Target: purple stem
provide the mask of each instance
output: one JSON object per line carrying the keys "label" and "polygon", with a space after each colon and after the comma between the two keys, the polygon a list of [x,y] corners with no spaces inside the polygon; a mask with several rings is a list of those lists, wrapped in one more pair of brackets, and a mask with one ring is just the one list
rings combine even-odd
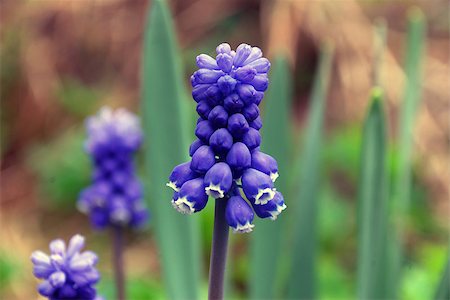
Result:
{"label": "purple stem", "polygon": [[125,300],[125,293],[124,274],[123,251],[123,229],[118,226],[114,226],[112,234],[113,246],[113,262],[115,274],[116,291],[116,295],[118,300]]}
{"label": "purple stem", "polygon": [[228,242],[229,228],[225,218],[225,211],[228,198],[215,199],[215,210],[214,227],[212,245],[210,263],[209,283],[208,300],[223,300],[224,284],[224,276],[226,263]]}

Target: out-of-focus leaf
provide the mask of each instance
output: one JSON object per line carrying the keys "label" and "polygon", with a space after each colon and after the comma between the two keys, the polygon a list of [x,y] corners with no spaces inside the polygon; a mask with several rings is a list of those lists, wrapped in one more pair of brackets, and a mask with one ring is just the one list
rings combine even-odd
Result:
{"label": "out-of-focus leaf", "polygon": [[406,219],[410,207],[411,189],[411,163],[413,144],[413,132],[416,113],[420,103],[422,87],[422,58],[425,47],[425,36],[426,26],[423,13],[416,7],[409,12],[409,21],[407,38],[405,67],[406,81],[403,102],[401,107],[398,131],[398,176],[394,179],[393,188],[394,195],[393,196],[394,203],[392,212],[393,222],[398,228],[392,231],[390,240],[392,244],[388,253],[391,262],[387,273],[386,280],[388,287],[388,298],[396,298],[399,285],[401,281],[402,257],[402,243]]}
{"label": "out-of-focus leaf", "polygon": [[357,284],[357,299],[385,299],[385,288],[382,279],[383,274],[385,251],[385,239],[386,225],[388,220],[387,199],[386,154],[386,145],[385,120],[382,102],[382,92],[381,88],[375,87],[372,92],[370,108],[364,124],[363,135],[361,150],[361,157],[357,219],[358,239]]}
{"label": "out-of-focus leaf", "polygon": [[445,265],[440,282],[436,290],[434,299],[437,300],[441,300],[450,299],[450,259],[446,259]]}
{"label": "out-of-focus leaf", "polygon": [[[277,189],[284,194],[288,207],[289,205],[289,198],[287,198],[286,180],[288,176],[288,161],[289,148],[291,143],[289,138],[290,126],[289,128],[291,92],[291,77],[288,63],[284,57],[277,57],[274,61],[270,77],[271,83],[265,99],[264,116],[264,125],[262,129],[262,150],[272,156],[277,160],[279,169],[280,177],[276,182]],[[275,298],[275,279],[278,272],[279,260],[282,255],[280,244],[282,240],[284,216],[282,215],[274,223],[267,219],[261,220],[255,220],[255,229],[251,236],[250,253],[250,299],[264,299]]]}
{"label": "out-of-focus leaf", "polygon": [[77,198],[80,191],[89,184],[90,176],[90,164],[89,159],[83,149],[83,143],[85,136],[82,128],[68,130],[54,140],[47,144],[43,144],[33,147],[29,153],[27,161],[38,177],[40,191],[44,194],[42,198],[49,205],[59,208],[74,209]]}
{"label": "out-of-focus leaf", "polygon": [[68,78],[63,81],[57,92],[57,99],[62,103],[63,107],[73,114],[81,117],[85,117],[93,112],[99,103],[100,91],[89,87],[76,80],[75,78]]}
{"label": "out-of-focus leaf", "polygon": [[292,195],[293,202],[291,215],[293,233],[292,242],[293,246],[291,254],[292,258],[291,269],[288,284],[288,298],[293,299],[314,299],[316,295],[316,268],[315,264],[316,256],[317,229],[318,189],[320,177],[320,158],[322,139],[322,131],[326,98],[332,61],[332,50],[329,45],[325,45],[322,49],[318,69],[315,79],[310,102],[310,114],[308,118],[307,129],[302,152],[293,172],[293,186],[295,190]]}
{"label": "out-of-focus leaf", "polygon": [[[145,278],[130,278],[128,277],[126,281],[126,287],[127,299],[147,299],[162,300],[166,299],[165,294],[161,285],[157,281]],[[115,281],[110,277],[103,276],[99,283],[98,288],[97,294],[105,299],[114,299],[116,291],[115,285]]]}
{"label": "out-of-focus leaf", "polygon": [[143,56],[142,101],[143,119],[145,135],[145,164],[147,176],[146,187],[146,194],[152,213],[166,287],[169,299],[196,299],[198,295],[200,259],[200,247],[198,230],[195,216],[188,216],[182,215],[175,211],[170,204],[172,193],[165,185],[173,168],[187,159],[187,124],[184,119],[188,117],[184,100],[185,95],[182,82],[182,75],[172,22],[166,1],[162,0],[154,0],[151,5],[146,27]]}

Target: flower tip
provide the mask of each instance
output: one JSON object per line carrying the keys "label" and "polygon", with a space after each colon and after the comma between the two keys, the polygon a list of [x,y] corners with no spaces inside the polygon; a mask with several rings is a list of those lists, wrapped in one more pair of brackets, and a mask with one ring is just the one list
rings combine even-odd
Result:
{"label": "flower tip", "polygon": [[237,224],[237,226],[236,227],[232,227],[233,231],[233,233],[247,233],[252,232],[253,229],[255,225],[250,223],[251,222],[247,222],[247,223],[243,225]]}
{"label": "flower tip", "polygon": [[287,208],[286,203],[285,205],[284,202],[282,206],[277,206],[277,210],[275,211],[270,212],[271,216],[270,219],[274,221],[276,220],[279,214]]}
{"label": "flower tip", "polygon": [[189,202],[186,197],[182,197],[182,198],[173,199],[172,202],[172,206],[179,212],[183,214],[187,214],[190,215],[194,213],[195,211],[195,209],[193,207],[193,203]]}
{"label": "flower tip", "polygon": [[265,205],[266,204],[271,200],[274,198],[276,191],[274,188],[266,188],[262,189],[258,189],[258,192],[256,196],[255,197],[255,204]]}
{"label": "flower tip", "polygon": [[205,188],[205,192],[207,195],[217,199],[222,198],[224,197],[225,193],[226,192],[222,190],[220,186],[220,184],[215,185],[212,183],[210,183],[210,185],[206,187]]}
{"label": "flower tip", "polygon": [[179,188],[175,185],[177,184],[171,181],[170,180],[167,184],[166,182],[166,186],[173,189],[175,192],[179,192]]}
{"label": "flower tip", "polygon": [[271,171],[270,175],[269,175],[273,183],[274,182],[275,182],[278,177],[279,177],[279,173],[278,172],[272,173]]}

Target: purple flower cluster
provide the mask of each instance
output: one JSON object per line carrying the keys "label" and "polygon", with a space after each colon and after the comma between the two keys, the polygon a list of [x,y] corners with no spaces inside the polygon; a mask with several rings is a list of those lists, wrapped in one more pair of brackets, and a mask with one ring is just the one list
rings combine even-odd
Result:
{"label": "purple flower cluster", "polygon": [[100,229],[109,225],[138,227],[144,224],[148,218],[148,212],[144,205],[142,198],[142,187],[136,175],[133,160],[133,155],[141,145],[142,139],[142,133],[139,120],[135,115],[123,109],[114,110],[105,107],[101,109],[97,116],[90,117],[86,123],[88,135],[85,145],[86,151],[90,154],[94,167],[92,184],[81,192],[77,205],[79,210],[89,215],[93,226]]}
{"label": "purple flower cluster", "polygon": [[[229,225],[237,232],[250,232],[253,227],[254,211],[259,217],[275,219],[286,208],[283,197],[273,186],[278,174],[277,162],[273,157],[260,151],[261,136],[259,131],[262,123],[258,106],[262,100],[269,83],[267,74],[270,68],[270,62],[262,56],[262,51],[257,47],[252,47],[246,44],[240,44],[234,52],[229,44],[223,43],[216,48],[217,55],[215,59],[205,54],[197,56],[198,70],[190,77],[193,88],[192,95],[197,104],[197,110],[199,117],[195,131],[197,138],[191,145],[189,151],[191,160],[175,167],[170,176],[168,186],[174,189],[172,204],[179,212],[190,214],[201,210],[207,205],[208,197],[227,199],[226,218]],[[244,194],[248,201],[244,201]]]}
{"label": "purple flower cluster", "polygon": [[33,265],[33,272],[36,277],[45,280],[37,286],[40,294],[52,300],[65,299],[97,299],[95,285],[100,280],[100,275],[95,266],[98,260],[97,255],[91,251],[80,252],[85,243],[84,237],[80,235],[76,235],[71,238],[67,248],[63,240],[58,239],[51,242],[49,246],[51,254],[48,255],[41,251],[36,251],[32,253],[31,258]]}

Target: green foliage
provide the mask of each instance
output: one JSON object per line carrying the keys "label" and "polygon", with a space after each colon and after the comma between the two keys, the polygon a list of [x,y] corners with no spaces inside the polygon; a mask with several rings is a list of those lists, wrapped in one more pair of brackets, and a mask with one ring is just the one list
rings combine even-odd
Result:
{"label": "green foliage", "polygon": [[85,137],[84,131],[80,128],[70,129],[47,144],[36,145],[29,153],[27,161],[31,168],[37,175],[40,190],[43,195],[42,199],[45,200],[45,204],[57,208],[74,209],[77,198],[80,191],[89,184],[90,176],[90,164],[89,159],[83,149],[83,144]]}
{"label": "green foliage", "polygon": [[148,202],[153,213],[153,222],[159,247],[167,293],[170,299],[196,299],[198,295],[200,259],[200,244],[198,230],[196,226],[197,219],[193,216],[184,216],[175,211],[170,204],[172,192],[164,186],[173,167],[185,161],[187,157],[187,124],[183,118],[189,114],[184,103],[184,90],[182,84],[182,75],[172,21],[165,0],[155,0],[151,5],[145,32],[143,58],[142,107],[145,136],[146,134],[145,156],[146,160],[145,165],[147,176],[146,193]]}
{"label": "green foliage", "polygon": [[370,108],[364,124],[362,145],[361,148],[361,157],[357,219],[358,239],[357,299],[380,299],[385,298],[385,289],[382,278],[384,275],[385,236],[388,213],[387,204],[386,150],[386,145],[385,120],[382,102],[382,90],[376,86],[372,92]]}
{"label": "green foliage", "polygon": [[4,251],[0,251],[0,292],[2,292],[14,278],[17,274],[19,270],[18,269],[18,263],[15,261],[13,259],[8,253],[7,255]]}
{"label": "green foliage", "polygon": [[75,115],[81,117],[85,117],[93,112],[99,104],[99,100],[101,93],[98,89],[91,88],[80,82],[75,78],[65,78],[62,82],[57,91],[57,98],[66,110]]}
{"label": "green foliage", "polygon": [[323,119],[332,60],[332,52],[330,47],[327,45],[323,47],[315,80],[311,96],[310,113],[308,120],[306,134],[302,152],[297,164],[295,163],[292,178],[294,179],[293,186],[295,190],[292,195],[291,216],[293,232],[292,241],[293,247],[292,254],[291,272],[289,277],[288,292],[288,297],[298,299],[313,299],[316,295],[316,268],[315,263],[316,257],[317,215],[318,189],[320,182],[320,171],[322,136]]}
{"label": "green foliage", "polygon": [[[290,126],[288,121],[290,117],[289,109],[291,96],[291,91],[290,72],[288,64],[284,57],[277,57],[274,62],[271,73],[271,83],[264,101],[265,103],[264,126],[262,130],[262,150],[277,159],[280,176],[276,183],[278,189],[287,196],[287,184],[286,180],[289,176],[288,163],[289,148],[291,143],[289,139]],[[281,251],[283,215],[275,223],[268,220],[255,220],[255,230],[251,235],[250,255],[250,299],[275,298],[275,280],[278,270]]]}
{"label": "green foliage", "polygon": [[447,258],[444,265],[444,270],[443,270],[441,279],[435,293],[434,298],[436,300],[440,300],[449,299],[450,297],[450,258]]}
{"label": "green foliage", "polygon": [[[141,278],[128,277],[126,281],[126,293],[127,299],[147,299],[162,300],[167,299],[164,292],[163,288],[158,281],[147,278]],[[116,294],[115,282],[113,278],[104,276],[101,280],[98,285],[98,295],[103,297],[105,299],[114,299]]]}

